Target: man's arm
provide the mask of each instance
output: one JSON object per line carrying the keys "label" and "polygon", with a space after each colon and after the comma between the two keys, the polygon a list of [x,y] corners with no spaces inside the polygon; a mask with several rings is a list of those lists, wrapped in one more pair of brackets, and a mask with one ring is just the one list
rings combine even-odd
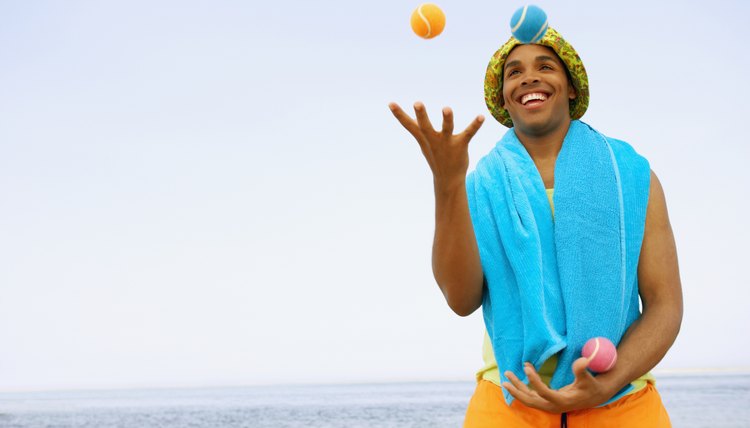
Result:
{"label": "man's arm", "polygon": [[484,120],[484,116],[479,116],[461,133],[453,135],[453,111],[449,108],[443,109],[443,123],[440,131],[435,130],[430,122],[423,104],[418,102],[414,105],[416,121],[405,114],[396,103],[390,103],[389,107],[396,118],[415,138],[433,173],[435,196],[436,222],[432,258],[433,274],[450,308],[459,315],[466,316],[474,312],[482,304],[483,276],[477,244],[469,212],[465,183],[466,173],[469,165],[468,146],[469,142],[479,129]]}
{"label": "man's arm", "polygon": [[576,378],[572,384],[555,391],[546,386],[530,364],[525,364],[525,372],[528,376],[532,389],[518,380],[512,372],[505,372],[511,383],[503,384],[514,397],[529,406],[556,413],[595,407],[606,401],[626,385],[652,369],[664,356],[673,343],[679,331],[683,312],[683,304],[675,242],[668,216],[663,190],[657,176],[652,172],[644,235],[638,267],[639,291],[643,305],[642,315],[628,329],[618,346],[618,361],[611,371],[594,377],[586,370],[587,361],[584,357],[574,361],[573,368]]}
{"label": "man's arm", "polygon": [[481,306],[483,287],[483,273],[476,239],[470,215],[464,178],[453,183],[440,183],[435,181],[436,220],[435,233],[433,244],[432,261],[433,274],[451,309],[460,316],[468,316]]}
{"label": "man's arm", "polygon": [[607,373],[600,375],[596,378],[608,385],[608,389],[615,392],[655,367],[662,359],[675,340],[679,331],[683,314],[683,301],[675,241],[669,219],[663,189],[656,175],[652,171],[649,199],[644,237],[638,267],[639,292],[641,297],[643,308],[641,317],[632,324],[622,339],[618,347],[618,360],[614,369]]}

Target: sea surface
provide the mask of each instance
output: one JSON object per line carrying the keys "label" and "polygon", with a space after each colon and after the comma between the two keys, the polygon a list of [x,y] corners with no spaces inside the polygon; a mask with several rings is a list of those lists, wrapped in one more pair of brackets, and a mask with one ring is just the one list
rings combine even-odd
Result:
{"label": "sea surface", "polygon": [[[404,427],[461,427],[466,407],[475,386],[474,382],[437,382],[433,383],[410,383],[298,386],[273,386],[189,389],[165,389],[0,393],[0,428],[41,428],[45,427],[108,428],[151,427],[159,428],[198,427],[216,428],[225,427],[282,428],[286,427],[379,428]],[[657,376],[657,386],[675,427],[704,427],[709,428],[750,427],[750,374],[736,375],[723,375]]]}

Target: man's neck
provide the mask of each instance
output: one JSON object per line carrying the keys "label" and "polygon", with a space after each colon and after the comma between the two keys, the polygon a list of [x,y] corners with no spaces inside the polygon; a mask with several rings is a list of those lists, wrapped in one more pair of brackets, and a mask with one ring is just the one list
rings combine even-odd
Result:
{"label": "man's neck", "polygon": [[551,132],[536,133],[532,132],[524,132],[517,129],[515,131],[517,136],[535,163],[539,163],[554,162],[561,149],[564,139],[567,134],[570,125],[570,121],[568,121]]}

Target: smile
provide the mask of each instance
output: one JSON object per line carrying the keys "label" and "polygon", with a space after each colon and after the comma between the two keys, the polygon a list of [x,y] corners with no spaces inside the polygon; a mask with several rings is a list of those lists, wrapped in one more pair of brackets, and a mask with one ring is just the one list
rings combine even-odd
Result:
{"label": "smile", "polygon": [[548,97],[547,93],[539,92],[535,92],[533,93],[525,94],[519,100],[522,105],[531,107],[534,106],[539,105],[546,101]]}

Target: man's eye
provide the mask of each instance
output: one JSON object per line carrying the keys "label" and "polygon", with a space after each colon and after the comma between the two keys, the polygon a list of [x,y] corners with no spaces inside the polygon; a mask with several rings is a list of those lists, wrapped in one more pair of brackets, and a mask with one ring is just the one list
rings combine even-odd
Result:
{"label": "man's eye", "polygon": [[549,65],[545,65],[547,64],[540,66],[540,69],[547,69],[552,70],[553,68]]}
{"label": "man's eye", "polygon": [[520,73],[520,71],[518,70],[512,70],[508,72],[508,75],[509,77],[515,74],[516,73]]}

